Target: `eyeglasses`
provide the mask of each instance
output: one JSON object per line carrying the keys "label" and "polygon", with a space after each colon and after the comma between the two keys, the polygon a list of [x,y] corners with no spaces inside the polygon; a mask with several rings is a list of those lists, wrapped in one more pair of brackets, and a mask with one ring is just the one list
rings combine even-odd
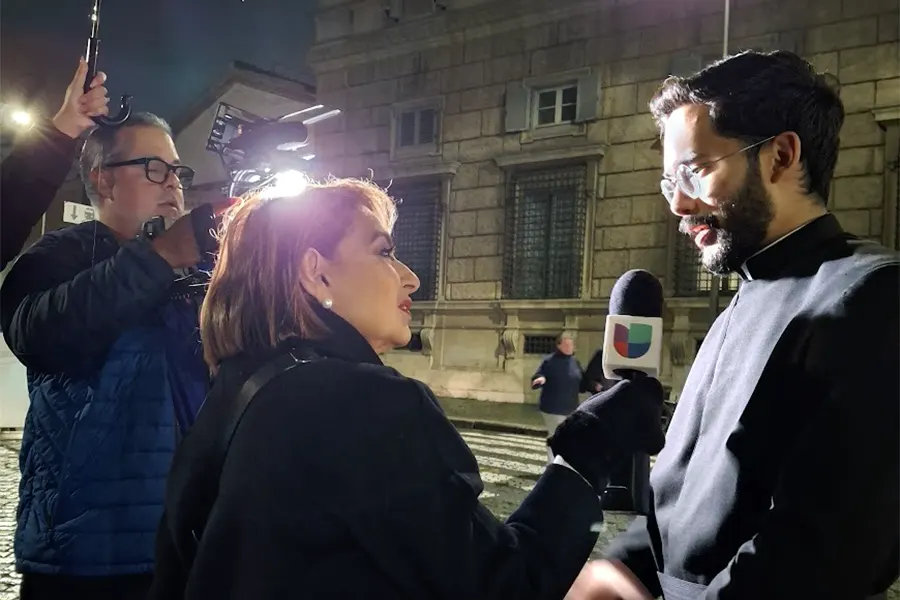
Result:
{"label": "eyeglasses", "polygon": [[181,189],[185,190],[190,188],[196,172],[190,167],[183,165],[172,165],[158,158],[138,158],[130,160],[103,164],[103,168],[114,168],[128,166],[143,165],[144,167],[146,178],[150,181],[157,184],[164,184],[168,177],[169,173],[173,173],[178,181]]}
{"label": "eyeglasses", "polygon": [[705,178],[699,175],[698,171],[731,157],[738,155],[771,141],[775,136],[771,136],[765,139],[747,146],[717,159],[691,167],[686,164],[681,164],[677,167],[673,176],[663,178],[660,183],[662,194],[670,204],[673,200],[677,189],[692,199],[698,199],[705,195]]}

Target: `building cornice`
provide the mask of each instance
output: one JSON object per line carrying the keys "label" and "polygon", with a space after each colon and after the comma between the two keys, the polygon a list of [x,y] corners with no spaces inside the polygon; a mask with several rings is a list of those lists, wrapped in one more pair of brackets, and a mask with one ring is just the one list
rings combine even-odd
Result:
{"label": "building cornice", "polygon": [[529,166],[582,159],[598,159],[604,156],[608,148],[607,144],[586,145],[536,151],[524,151],[497,156],[494,160],[497,165],[502,168],[513,168],[523,166]]}
{"label": "building cornice", "polygon": [[459,162],[434,162],[430,163],[406,163],[402,164],[396,163],[389,165],[387,169],[381,169],[379,174],[384,173],[388,178],[393,179],[447,175],[452,176],[456,174],[460,164]]}
{"label": "building cornice", "polygon": [[894,106],[883,108],[875,109],[871,111],[875,120],[883,130],[886,123],[900,121],[900,106]]}
{"label": "building cornice", "polygon": [[[509,299],[491,300],[417,301],[413,305],[414,318],[422,314],[451,315],[498,312],[515,315],[523,313],[553,311],[563,313],[606,316],[609,308],[609,298],[600,299],[592,298],[588,299],[519,300]],[[709,309],[709,297],[668,297],[663,300],[666,311],[688,311],[694,309]]]}

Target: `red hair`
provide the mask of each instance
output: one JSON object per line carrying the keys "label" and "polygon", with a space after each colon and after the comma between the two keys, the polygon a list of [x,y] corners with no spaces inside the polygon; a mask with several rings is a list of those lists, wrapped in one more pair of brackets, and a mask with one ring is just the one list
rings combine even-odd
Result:
{"label": "red hair", "polygon": [[214,373],[222,360],[240,353],[272,349],[287,337],[315,338],[327,334],[327,329],[312,309],[315,301],[300,285],[298,271],[302,258],[309,249],[313,249],[330,259],[360,212],[373,214],[386,231],[392,230],[396,217],[395,203],[382,189],[370,182],[353,179],[335,179],[322,183],[309,183],[300,193],[287,197],[267,199],[261,193],[241,200],[226,212],[220,234],[220,251],[200,314],[200,329],[206,362]]}

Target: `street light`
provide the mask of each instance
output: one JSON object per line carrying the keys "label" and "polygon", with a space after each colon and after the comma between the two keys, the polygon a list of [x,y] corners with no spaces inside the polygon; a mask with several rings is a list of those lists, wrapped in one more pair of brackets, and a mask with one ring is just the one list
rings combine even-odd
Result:
{"label": "street light", "polygon": [[31,115],[27,111],[19,109],[21,110],[15,110],[11,115],[11,120],[17,125],[22,127],[26,127],[31,125],[33,120]]}
{"label": "street light", "polygon": [[9,134],[10,138],[29,132],[35,125],[36,115],[17,104],[0,103],[0,127],[4,134]]}

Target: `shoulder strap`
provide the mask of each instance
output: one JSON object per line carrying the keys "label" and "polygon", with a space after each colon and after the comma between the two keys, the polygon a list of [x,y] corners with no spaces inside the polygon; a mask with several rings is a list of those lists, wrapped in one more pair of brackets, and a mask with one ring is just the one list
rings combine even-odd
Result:
{"label": "shoulder strap", "polygon": [[236,431],[250,403],[266,386],[279,376],[298,366],[319,360],[319,356],[307,348],[297,348],[276,357],[254,372],[235,395],[221,398],[229,404],[224,412],[224,426],[213,451],[215,456],[213,464],[217,465],[218,473],[214,476],[215,490],[210,490],[208,505],[203,507],[202,514],[198,514],[191,532],[194,540],[194,548],[190,549],[190,556],[186,557],[189,567],[196,552],[196,548],[205,528],[213,505],[218,494],[218,487],[227,454]]}
{"label": "shoulder strap", "polygon": [[268,384],[277,377],[291,370],[299,365],[311,362],[319,358],[308,349],[295,349],[278,356],[255,371],[243,385],[237,394],[229,398],[230,405],[226,411],[226,419],[223,435],[218,438],[219,442],[216,453],[221,459],[216,463],[224,465],[224,461],[234,435],[249,405],[258,393]]}

